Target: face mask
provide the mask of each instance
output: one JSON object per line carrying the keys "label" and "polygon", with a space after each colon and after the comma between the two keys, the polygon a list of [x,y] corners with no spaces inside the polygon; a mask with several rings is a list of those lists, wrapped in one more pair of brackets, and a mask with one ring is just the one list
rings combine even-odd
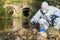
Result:
{"label": "face mask", "polygon": [[45,8],[41,8],[41,10],[43,13],[47,13],[47,9]]}
{"label": "face mask", "polygon": [[42,11],[43,13],[47,13],[47,11]]}

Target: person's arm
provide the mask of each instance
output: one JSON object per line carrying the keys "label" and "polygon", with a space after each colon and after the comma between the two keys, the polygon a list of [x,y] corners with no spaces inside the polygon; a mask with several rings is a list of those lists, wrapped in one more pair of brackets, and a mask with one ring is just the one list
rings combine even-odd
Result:
{"label": "person's arm", "polygon": [[41,15],[41,14],[40,10],[38,10],[35,15],[34,15],[30,21],[32,24],[37,23],[37,22],[39,19]]}
{"label": "person's arm", "polygon": [[60,17],[60,11],[56,11],[55,14],[56,16]]}
{"label": "person's arm", "polygon": [[55,11],[54,14],[59,17],[60,17],[60,9],[59,9],[55,7]]}

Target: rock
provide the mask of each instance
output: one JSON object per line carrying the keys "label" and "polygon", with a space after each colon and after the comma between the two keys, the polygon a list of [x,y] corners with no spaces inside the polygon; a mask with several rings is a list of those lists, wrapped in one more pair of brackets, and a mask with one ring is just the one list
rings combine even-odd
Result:
{"label": "rock", "polygon": [[37,35],[37,40],[47,40],[47,38],[43,36],[39,35]]}
{"label": "rock", "polygon": [[34,29],[32,30],[35,35],[37,33],[37,29]]}
{"label": "rock", "polygon": [[47,31],[48,37],[49,40],[56,40],[57,39],[58,40],[59,39],[58,35],[59,37],[59,30],[58,30],[53,27],[49,27]]}
{"label": "rock", "polygon": [[23,40],[18,37],[14,40],[21,40]]}
{"label": "rock", "polygon": [[18,30],[18,34],[22,36],[27,30],[23,28],[19,31]]}

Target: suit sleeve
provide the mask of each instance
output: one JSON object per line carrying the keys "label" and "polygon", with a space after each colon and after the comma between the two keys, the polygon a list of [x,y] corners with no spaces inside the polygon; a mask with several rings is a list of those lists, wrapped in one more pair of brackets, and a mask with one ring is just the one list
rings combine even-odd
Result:
{"label": "suit sleeve", "polygon": [[33,21],[35,23],[37,23],[39,19],[42,14],[41,14],[40,10],[38,10],[35,15],[34,15],[30,21],[33,25]]}
{"label": "suit sleeve", "polygon": [[60,9],[58,9],[55,11],[55,15],[59,17],[60,17]]}

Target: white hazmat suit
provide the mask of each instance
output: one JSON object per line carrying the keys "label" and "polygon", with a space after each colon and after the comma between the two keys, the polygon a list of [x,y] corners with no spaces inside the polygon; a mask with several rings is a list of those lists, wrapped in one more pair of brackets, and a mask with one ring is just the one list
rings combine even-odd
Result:
{"label": "white hazmat suit", "polygon": [[51,26],[53,24],[54,27],[59,30],[60,26],[60,9],[57,8],[53,6],[49,6],[47,2],[43,2],[41,6],[41,8],[45,8],[49,10],[45,11],[41,10],[40,8],[32,18],[30,22],[33,24],[35,23],[39,23],[40,26],[39,31],[39,32],[43,31],[44,33],[48,28],[48,26]]}

